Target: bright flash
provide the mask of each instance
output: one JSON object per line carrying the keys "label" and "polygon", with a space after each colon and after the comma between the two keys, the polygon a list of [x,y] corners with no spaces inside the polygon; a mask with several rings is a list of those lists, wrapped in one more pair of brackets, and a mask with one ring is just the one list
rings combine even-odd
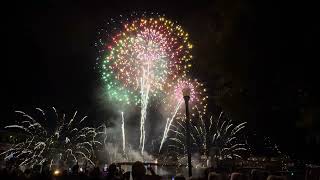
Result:
{"label": "bright flash", "polygon": [[53,174],[56,176],[60,175],[60,171],[59,170],[55,170]]}

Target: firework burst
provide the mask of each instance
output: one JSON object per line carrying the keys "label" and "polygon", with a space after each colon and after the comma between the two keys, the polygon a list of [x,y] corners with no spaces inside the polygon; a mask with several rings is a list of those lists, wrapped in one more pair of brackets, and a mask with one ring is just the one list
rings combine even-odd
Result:
{"label": "firework burst", "polygon": [[[223,112],[221,112],[218,117],[214,118],[212,115],[209,119],[204,120],[200,115],[199,121],[192,121],[190,130],[191,132],[192,149],[201,154],[209,157],[210,151],[215,151],[214,155],[218,156],[223,159],[236,157],[237,158],[241,158],[241,152],[246,151],[246,145],[243,143],[241,143],[241,138],[240,133],[245,127],[246,122],[235,124],[225,116]],[[186,142],[185,138],[186,130],[184,121],[176,121],[170,130],[171,137],[169,138],[172,143],[169,144],[169,147],[173,148],[175,153],[176,152],[180,154],[185,154],[186,150],[185,142]]]}
{"label": "firework burst", "polygon": [[102,61],[102,69],[101,67],[102,79],[107,87],[108,98],[118,101],[122,101],[126,104],[141,104],[140,137],[140,142],[141,152],[143,153],[145,138],[145,131],[144,126],[147,112],[147,108],[151,97],[157,97],[164,94],[164,90],[172,86],[172,82],[181,77],[185,77],[185,75],[191,65],[189,61],[192,57],[191,53],[192,45],[189,41],[188,33],[184,32],[181,26],[161,16],[148,17],[144,15],[140,16],[135,16],[131,19],[121,23],[119,31],[106,41],[102,40],[106,37],[102,37],[97,45],[103,49],[101,58],[98,59]]}
{"label": "firework burst", "polygon": [[192,57],[191,53],[192,45],[189,41],[189,36],[179,25],[169,20],[162,16],[154,16],[148,17],[145,15],[134,15],[131,19],[119,20],[121,25],[112,32],[103,33],[99,31],[100,37],[97,45],[101,53],[98,59],[101,67],[102,80],[105,82],[109,97],[118,101],[123,101],[126,103],[132,103],[139,104],[141,100],[139,96],[143,84],[150,87],[150,95],[156,96],[178,78],[183,77],[191,66],[189,62]]}
{"label": "firework burst", "polygon": [[68,162],[78,162],[79,160],[88,162],[94,165],[91,159],[94,151],[94,147],[103,144],[95,139],[97,135],[95,128],[87,127],[82,125],[87,117],[87,116],[80,119],[76,118],[77,110],[73,115],[70,120],[67,120],[64,113],[61,117],[53,106],[56,119],[56,127],[53,131],[50,129],[43,126],[46,122],[40,123],[41,119],[46,121],[48,117],[44,110],[37,108],[35,109],[41,112],[42,116],[38,120],[27,114],[21,111],[14,111],[22,116],[21,121],[17,124],[7,126],[4,128],[11,130],[17,130],[26,136],[19,142],[18,142],[6,151],[0,154],[5,156],[5,159],[12,158],[22,166],[28,165],[29,166],[46,163],[54,164],[61,160]]}
{"label": "firework burst", "polygon": [[206,89],[204,88],[202,83],[198,82],[198,80],[197,79],[193,80],[189,79],[178,79],[176,83],[172,86],[170,93],[168,93],[166,101],[167,108],[170,113],[170,118],[167,118],[167,120],[164,131],[160,146],[159,151],[161,150],[166,139],[168,135],[169,130],[171,127],[172,123],[176,117],[177,118],[180,119],[184,117],[183,108],[181,108],[181,106],[183,102],[183,96],[182,91],[186,88],[190,89],[190,98],[189,102],[191,107],[191,112],[193,119],[195,115],[195,114],[199,114],[201,116],[206,113],[207,104],[207,100],[208,96],[206,94]]}

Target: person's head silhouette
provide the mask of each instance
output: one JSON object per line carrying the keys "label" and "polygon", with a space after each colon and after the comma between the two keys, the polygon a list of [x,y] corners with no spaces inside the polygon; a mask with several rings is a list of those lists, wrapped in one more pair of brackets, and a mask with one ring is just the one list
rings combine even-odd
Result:
{"label": "person's head silhouette", "polygon": [[132,178],[135,180],[141,180],[146,173],[146,170],[143,163],[139,161],[136,161],[132,166]]}

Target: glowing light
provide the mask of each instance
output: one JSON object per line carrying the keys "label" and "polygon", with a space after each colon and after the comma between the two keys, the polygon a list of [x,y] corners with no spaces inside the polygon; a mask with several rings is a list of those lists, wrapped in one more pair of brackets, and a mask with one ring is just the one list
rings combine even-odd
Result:
{"label": "glowing light", "polygon": [[[179,79],[175,85],[174,86],[174,96],[175,100],[179,101],[179,100],[183,98],[183,94],[182,93],[185,88],[191,89],[190,90],[190,103],[196,102],[200,102],[202,97],[202,91],[205,91],[200,89],[203,85],[196,80],[186,79],[188,80]],[[204,100],[206,99],[204,96]]]}
{"label": "glowing light", "polygon": [[55,176],[59,176],[61,172],[59,170],[55,170],[53,174]]}

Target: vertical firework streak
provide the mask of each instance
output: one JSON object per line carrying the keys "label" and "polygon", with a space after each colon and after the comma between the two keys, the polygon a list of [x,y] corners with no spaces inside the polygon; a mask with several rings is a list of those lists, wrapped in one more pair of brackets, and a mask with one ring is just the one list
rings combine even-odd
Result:
{"label": "vertical firework streak", "polygon": [[145,122],[147,114],[147,110],[149,99],[149,93],[150,89],[149,78],[148,79],[150,72],[149,64],[148,62],[147,69],[148,70],[143,69],[143,76],[141,80],[141,111],[140,130],[140,143],[141,151],[142,155],[144,151],[145,139]]}
{"label": "vertical firework streak", "polygon": [[124,114],[125,113],[121,112],[122,126],[121,125],[122,133],[122,142],[123,140],[122,145],[123,152],[124,154],[126,149],[125,134],[125,127]]}
{"label": "vertical firework streak", "polygon": [[173,114],[171,118],[169,119],[168,117],[164,132],[161,142],[160,146],[159,151],[160,152],[163,146],[163,144],[165,141],[168,135],[169,130],[174,119],[178,111],[179,110],[182,103],[183,102],[181,98],[179,99],[181,100],[179,100],[177,105],[176,106]]}
{"label": "vertical firework streak", "polygon": [[[18,161],[20,166],[27,165],[33,166],[37,164],[42,164],[45,162],[50,162],[50,167],[53,163],[57,163],[57,160],[62,159],[68,161],[70,157],[72,161],[78,162],[78,160],[83,159],[94,165],[94,164],[91,160],[93,152],[93,147],[97,144],[101,144],[100,142],[95,140],[96,134],[95,128],[87,127],[82,127],[81,124],[88,116],[83,117],[78,123],[76,119],[77,110],[73,115],[69,122],[65,122],[65,115],[63,115],[61,120],[56,119],[56,128],[53,133],[48,129],[44,128],[41,124],[29,115],[21,111],[17,111],[15,112],[21,114],[24,119],[18,124],[6,126],[5,129],[18,129],[23,134],[22,138],[26,139],[14,145],[8,150],[1,153],[6,159],[13,156],[16,161]],[[42,119],[47,120],[48,116],[41,108],[35,108],[42,113]],[[53,107],[57,119],[59,117],[55,108]]]}

